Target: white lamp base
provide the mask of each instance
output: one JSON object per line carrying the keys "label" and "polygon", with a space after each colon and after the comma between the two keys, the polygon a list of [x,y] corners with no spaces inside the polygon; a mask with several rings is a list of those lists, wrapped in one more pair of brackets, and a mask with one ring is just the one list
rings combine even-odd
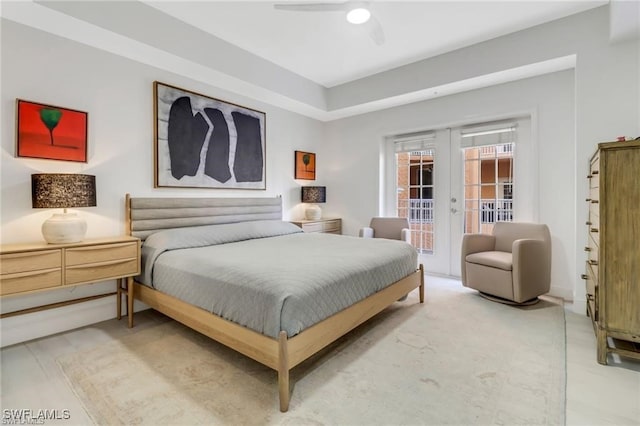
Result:
{"label": "white lamp base", "polygon": [[86,233],[87,227],[86,221],[74,213],[58,213],[53,215],[42,224],[42,233],[46,241],[51,244],[55,244],[74,243],[82,241]]}
{"label": "white lamp base", "polygon": [[313,204],[306,208],[305,213],[305,218],[308,220],[317,220],[321,219],[321,208],[317,205]]}

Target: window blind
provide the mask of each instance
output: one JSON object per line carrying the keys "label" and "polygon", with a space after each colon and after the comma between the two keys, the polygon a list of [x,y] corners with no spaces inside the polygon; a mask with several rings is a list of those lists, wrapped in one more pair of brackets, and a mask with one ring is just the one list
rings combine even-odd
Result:
{"label": "window blind", "polygon": [[470,126],[461,127],[461,146],[464,148],[477,146],[494,145],[512,143],[516,143],[517,133],[517,122],[513,121],[502,121],[498,122],[486,123]]}
{"label": "window blind", "polygon": [[394,147],[396,153],[403,152],[424,151],[433,147],[433,143],[435,139],[435,132],[429,132],[425,133],[420,133],[400,135],[394,138]]}

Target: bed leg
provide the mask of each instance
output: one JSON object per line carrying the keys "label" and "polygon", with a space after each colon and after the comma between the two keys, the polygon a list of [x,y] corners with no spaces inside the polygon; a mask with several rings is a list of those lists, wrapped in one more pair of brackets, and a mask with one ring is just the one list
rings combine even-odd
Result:
{"label": "bed leg", "polygon": [[127,288],[127,304],[128,326],[129,328],[133,328],[134,322],[134,283],[132,277],[126,278]]}
{"label": "bed leg", "polygon": [[287,335],[286,331],[281,331],[279,334],[279,348],[278,371],[278,384],[279,390],[280,412],[288,412],[290,395],[289,376],[288,347],[287,349]]}
{"label": "bed leg", "polygon": [[425,290],[424,283],[424,271],[423,264],[419,264],[420,274],[420,282],[419,291],[420,303],[424,303],[424,288]]}

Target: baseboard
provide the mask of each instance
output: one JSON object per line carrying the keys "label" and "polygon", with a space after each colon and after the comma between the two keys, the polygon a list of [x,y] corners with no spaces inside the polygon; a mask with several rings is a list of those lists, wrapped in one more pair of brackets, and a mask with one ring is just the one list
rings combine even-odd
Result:
{"label": "baseboard", "polygon": [[565,287],[551,286],[548,294],[551,296],[563,299],[565,301],[569,302],[573,300],[573,290]]}
{"label": "baseboard", "polygon": [[[4,318],[0,323],[0,330],[1,334],[0,347],[12,345],[70,330],[116,318],[116,297],[106,297],[90,301],[37,312]],[[137,300],[135,310],[136,312],[149,308]],[[127,326],[123,321],[123,326]]]}
{"label": "baseboard", "polygon": [[581,315],[586,315],[587,304],[586,300],[574,300],[571,309],[574,313]]}

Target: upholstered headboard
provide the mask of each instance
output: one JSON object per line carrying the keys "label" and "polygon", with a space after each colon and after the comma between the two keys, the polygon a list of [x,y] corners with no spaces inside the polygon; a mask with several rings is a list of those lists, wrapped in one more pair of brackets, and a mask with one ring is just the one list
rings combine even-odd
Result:
{"label": "upholstered headboard", "polygon": [[143,240],[149,235],[156,231],[163,229],[239,222],[259,220],[282,220],[282,197],[264,198],[153,198],[131,197],[127,193],[125,200],[127,221],[126,226],[128,234]]}

